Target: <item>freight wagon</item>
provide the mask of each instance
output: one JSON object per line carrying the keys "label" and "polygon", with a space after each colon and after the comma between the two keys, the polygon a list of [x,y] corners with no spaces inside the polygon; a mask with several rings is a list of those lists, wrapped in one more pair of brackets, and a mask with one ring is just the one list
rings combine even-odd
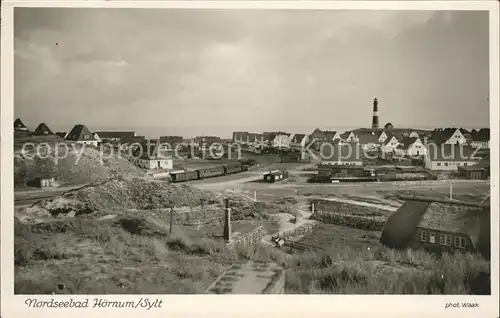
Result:
{"label": "freight wagon", "polygon": [[200,169],[196,170],[198,173],[198,179],[202,179],[212,177],[221,176],[225,174],[224,167],[222,166],[218,166],[220,167],[215,167]]}
{"label": "freight wagon", "polygon": [[171,181],[176,183],[179,182],[189,181],[198,179],[198,171],[194,170],[196,171],[190,171],[184,172],[186,171],[180,171],[172,172],[170,173]]}

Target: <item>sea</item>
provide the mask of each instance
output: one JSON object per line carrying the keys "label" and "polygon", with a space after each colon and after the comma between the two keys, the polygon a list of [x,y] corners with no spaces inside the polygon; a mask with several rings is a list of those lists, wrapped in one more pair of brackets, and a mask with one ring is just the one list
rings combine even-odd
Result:
{"label": "sea", "polygon": [[[231,139],[233,131],[246,131],[256,133],[282,131],[282,132],[310,134],[317,128],[324,130],[331,130],[341,132],[362,128],[361,126],[344,126],[340,125],[324,126],[316,126],[305,125],[301,126],[207,126],[185,127],[135,127],[130,126],[112,127],[97,127],[87,126],[92,132],[105,131],[136,131],[137,135],[144,136],[151,139],[157,138],[160,136],[181,136],[186,139],[201,136],[217,136],[226,139]],[[411,128],[415,129],[432,130],[437,127],[411,125]],[[54,132],[59,131],[69,132],[72,127],[61,127],[57,130],[51,128]],[[462,127],[470,130],[475,129],[485,128],[487,127]],[[400,128],[396,126],[395,128]]]}

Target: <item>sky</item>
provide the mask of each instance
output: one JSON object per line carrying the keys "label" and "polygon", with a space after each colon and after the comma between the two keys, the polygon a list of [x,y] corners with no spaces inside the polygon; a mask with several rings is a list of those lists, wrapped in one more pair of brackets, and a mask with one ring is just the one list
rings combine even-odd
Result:
{"label": "sky", "polygon": [[53,8],[16,8],[14,13],[15,83],[15,116],[21,118],[28,127],[34,128],[43,121],[54,131],[68,131],[75,124],[85,124],[92,130],[133,129],[144,135],[187,134],[211,134],[226,135],[239,130],[261,131],[278,130],[308,132],[315,128],[370,127],[372,117],[372,102],[375,97],[379,100],[380,125],[390,122],[396,127],[489,127],[489,109],[488,12],[456,11],[348,11],[326,10],[257,10]]}

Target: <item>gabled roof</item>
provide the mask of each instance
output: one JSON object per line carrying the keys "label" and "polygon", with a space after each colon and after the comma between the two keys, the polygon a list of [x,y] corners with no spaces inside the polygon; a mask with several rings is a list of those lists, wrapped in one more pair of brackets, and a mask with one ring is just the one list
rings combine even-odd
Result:
{"label": "gabled roof", "polygon": [[69,141],[97,141],[93,134],[92,134],[86,126],[81,124],[76,124],[73,128],[68,134],[65,139]]}
{"label": "gabled roof", "polygon": [[17,130],[28,130],[27,128],[21,120],[22,119],[18,118],[14,121],[14,129]]}
{"label": "gabled roof", "polygon": [[66,138],[65,137],[67,134],[67,132],[57,132],[54,134],[62,138]]}
{"label": "gabled roof", "polygon": [[325,146],[320,149],[320,153],[319,155],[322,161],[332,161],[339,162],[337,161],[351,162],[358,161],[358,162],[363,160],[363,149],[359,143],[346,143],[344,144],[330,144],[330,146]]}
{"label": "gabled roof", "polygon": [[394,136],[390,135],[392,136],[388,136],[388,138],[384,141],[384,145],[388,145],[394,137],[395,138],[396,138],[397,141],[397,138]]}
{"label": "gabled roof", "polygon": [[16,118],[16,120],[14,122],[14,129],[16,130],[20,130],[27,131],[28,129],[21,120],[20,118]]}
{"label": "gabled roof", "polygon": [[481,213],[485,212],[479,204],[466,204],[458,201],[448,200],[442,200],[416,197],[414,198],[407,198],[402,206],[388,218],[383,230],[380,241],[385,245],[398,248],[405,248],[411,242],[418,227],[433,230],[459,234],[469,235],[473,240],[477,239],[479,232],[479,225]]}
{"label": "gabled roof", "polygon": [[466,145],[439,144],[441,145],[429,145],[428,148],[427,155],[431,161],[479,161],[480,159],[479,157],[475,157],[474,148]]}
{"label": "gabled roof", "polygon": [[36,135],[53,135],[53,133],[50,129],[46,124],[42,122],[38,126],[35,130],[34,133]]}
{"label": "gabled roof", "polygon": [[434,130],[431,134],[429,139],[438,145],[443,143],[449,140],[457,130],[457,128],[447,128],[443,129],[439,128]]}

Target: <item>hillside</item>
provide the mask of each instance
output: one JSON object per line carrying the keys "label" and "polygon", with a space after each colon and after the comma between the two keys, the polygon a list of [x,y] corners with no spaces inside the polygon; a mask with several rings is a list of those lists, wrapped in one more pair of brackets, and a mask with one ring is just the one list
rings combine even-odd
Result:
{"label": "hillside", "polygon": [[[40,147],[38,156],[35,150],[29,149],[23,154],[20,149],[14,151],[14,180],[16,188],[23,188],[27,186],[25,181],[39,174],[48,173],[56,178],[61,185],[76,185],[88,183],[101,182],[112,178],[118,175],[135,176],[146,176],[143,172],[124,158],[116,154],[110,155],[110,152],[104,152],[102,156],[99,149],[89,146],[84,147],[74,144],[70,144],[68,149],[59,143],[58,147],[52,145],[49,152],[48,148]],[[66,149],[69,150],[66,156]]]}

